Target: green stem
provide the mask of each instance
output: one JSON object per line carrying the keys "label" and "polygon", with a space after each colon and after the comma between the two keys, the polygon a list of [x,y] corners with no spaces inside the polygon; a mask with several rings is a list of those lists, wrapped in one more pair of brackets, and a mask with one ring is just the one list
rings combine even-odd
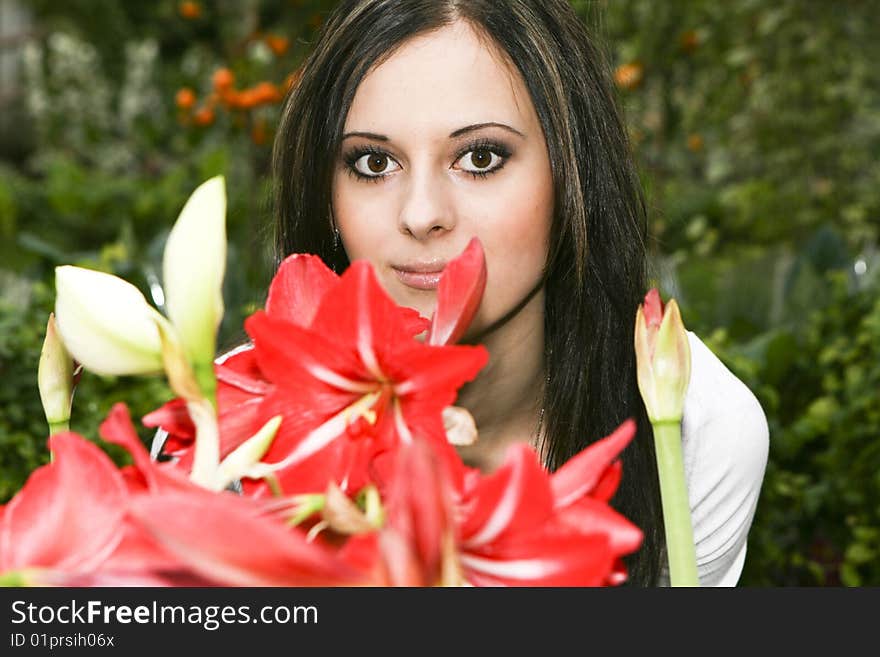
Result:
{"label": "green stem", "polygon": [[69,420],[62,420],[55,422],[49,422],[49,431],[50,435],[69,431]]}
{"label": "green stem", "polygon": [[193,368],[195,378],[203,397],[209,401],[214,409],[217,410],[216,392],[217,386],[216,378],[212,359],[203,363],[196,363]]}
{"label": "green stem", "polygon": [[683,463],[680,422],[652,422],[653,429],[664,520],[671,586],[699,586],[691,516]]}

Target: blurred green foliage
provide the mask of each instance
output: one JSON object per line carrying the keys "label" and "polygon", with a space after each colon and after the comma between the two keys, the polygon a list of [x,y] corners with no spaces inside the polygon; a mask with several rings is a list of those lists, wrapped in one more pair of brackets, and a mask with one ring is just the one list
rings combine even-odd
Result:
{"label": "blurred green foliage", "polygon": [[[769,419],[771,447],[767,473],[751,533],[742,585],[880,585],[880,186],[880,40],[875,38],[876,2],[733,1],[572,0],[572,4],[603,41],[649,199],[653,284],[679,301],[685,321],[757,395]],[[37,360],[53,295],[53,266],[76,263],[119,274],[137,285],[161,308],[161,255],[165,237],[190,192],[206,178],[222,172],[227,178],[229,251],[221,348],[240,340],[242,319],[261,303],[271,271],[269,244],[268,163],[277,104],[234,109],[218,101],[212,75],[228,67],[239,90],[267,81],[279,86],[297,69],[332,1],[257,0],[195,3],[31,0],[26,45],[19,48],[19,87],[0,92],[0,260],[0,503],[10,498],[35,466],[46,461],[45,426],[36,386]],[[106,379],[86,374],[76,393],[71,427],[92,439],[113,401],[125,400],[136,419],[171,397],[162,379]],[[192,107],[176,106],[180,89],[192,90]]]}
{"label": "blurred green foliage", "polygon": [[706,341],[755,392],[768,415],[772,447],[764,487],[752,531],[743,582],[756,585],[807,585],[860,586],[880,583],[880,365],[880,287],[875,283],[867,287],[857,287],[849,274],[837,270],[826,277],[831,296],[829,302],[803,315],[798,325],[769,331],[746,343],[734,343],[722,328]]}

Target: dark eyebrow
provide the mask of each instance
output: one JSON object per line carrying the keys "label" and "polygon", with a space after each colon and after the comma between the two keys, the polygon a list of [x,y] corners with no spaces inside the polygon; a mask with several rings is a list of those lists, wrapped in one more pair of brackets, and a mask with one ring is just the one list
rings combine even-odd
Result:
{"label": "dark eyebrow", "polygon": [[488,127],[498,127],[516,134],[522,137],[526,137],[523,133],[505,124],[494,122],[489,122],[485,123],[475,124],[457,130],[449,134],[450,138],[461,136],[463,134],[483,128]]}
{"label": "dark eyebrow", "polygon": [[[458,129],[449,134],[449,138],[455,138],[472,131],[487,127],[498,127],[516,134],[522,137],[526,137],[523,133],[505,124],[494,122],[475,124]],[[344,140],[350,137],[358,136],[379,141],[386,142],[390,140],[388,136],[367,132],[358,131],[346,133],[342,138]]]}
{"label": "dark eyebrow", "polygon": [[384,142],[390,141],[388,136],[367,132],[357,131],[355,132],[350,132],[345,134],[342,138],[343,141],[348,138],[357,136]]}

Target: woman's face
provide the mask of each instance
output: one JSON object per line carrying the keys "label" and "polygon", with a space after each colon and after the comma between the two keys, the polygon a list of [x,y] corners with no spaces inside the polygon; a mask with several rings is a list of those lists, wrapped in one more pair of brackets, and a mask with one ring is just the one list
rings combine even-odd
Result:
{"label": "woman's face", "polygon": [[546,144],[534,107],[519,73],[506,68],[464,22],[407,41],[394,55],[367,75],[358,88],[344,126],[342,146],[333,178],[332,208],[349,260],[365,259],[373,263],[381,284],[398,304],[413,308],[429,319],[436,303],[437,270],[461,253],[473,236],[479,238],[486,254],[488,277],[482,304],[465,338],[480,334],[529,300],[543,309],[543,294],[531,295],[539,287],[547,257],[553,205],[553,186]]}

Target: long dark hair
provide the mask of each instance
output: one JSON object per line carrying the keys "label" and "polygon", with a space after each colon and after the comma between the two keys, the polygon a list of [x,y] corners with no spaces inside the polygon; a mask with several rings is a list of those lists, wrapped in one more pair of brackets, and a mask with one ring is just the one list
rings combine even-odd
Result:
{"label": "long dark hair", "polygon": [[566,0],[342,0],[330,14],[297,82],[285,101],[274,151],[277,258],[296,252],[316,253],[339,273],[350,264],[343,250],[334,244],[330,209],[333,166],[347,114],[361,80],[408,39],[463,19],[487,42],[505,53],[524,79],[545,134],[555,190],[551,248],[546,270],[545,357],[548,379],[544,394],[543,459],[551,471],[629,417],[636,418],[639,433],[622,455],[624,475],[612,504],[645,532],[642,549],[626,558],[631,585],[656,585],[664,553],[664,532],[652,432],[637,388],[633,336],[635,312],[646,287],[646,213],[642,192],[603,53]]}

